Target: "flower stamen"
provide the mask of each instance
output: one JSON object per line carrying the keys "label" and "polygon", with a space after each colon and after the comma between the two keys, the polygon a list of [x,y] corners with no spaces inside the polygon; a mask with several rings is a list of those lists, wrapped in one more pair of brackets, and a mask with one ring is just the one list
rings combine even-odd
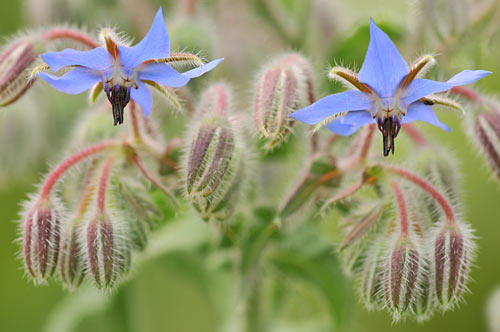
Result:
{"label": "flower stamen", "polygon": [[131,87],[126,87],[119,85],[115,85],[111,88],[108,84],[106,87],[106,94],[109,100],[112,105],[112,109],[114,120],[114,125],[121,124],[123,123],[124,116],[123,115],[123,110],[130,100],[130,93]]}
{"label": "flower stamen", "polygon": [[401,128],[401,123],[395,115],[382,119],[378,117],[377,123],[379,129],[383,135],[383,150],[384,156],[388,156],[390,151],[394,155],[394,140],[397,136]]}

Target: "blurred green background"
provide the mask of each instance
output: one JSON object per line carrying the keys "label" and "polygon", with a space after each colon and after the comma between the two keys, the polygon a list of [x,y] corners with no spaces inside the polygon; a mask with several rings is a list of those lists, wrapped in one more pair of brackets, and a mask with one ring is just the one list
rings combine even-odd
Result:
{"label": "blurred green background", "polygon": [[[50,114],[62,118],[46,126],[44,135],[52,136],[37,157],[29,161],[32,165],[24,173],[0,178],[0,331],[42,331],[48,322],[67,308],[81,305],[86,309],[77,331],[216,331],[215,327],[226,320],[233,294],[228,288],[234,281],[231,272],[212,268],[215,262],[207,261],[202,252],[175,250],[141,266],[131,279],[112,294],[108,301],[90,291],[73,300],[57,283],[36,287],[24,275],[17,242],[17,215],[20,203],[33,188],[46,168],[45,163],[57,156],[77,110],[66,110],[76,98],[84,104],[84,97],[68,97],[58,93],[56,104]],[[480,90],[492,95],[500,94],[500,40],[499,36],[500,23],[484,29],[480,22],[464,33],[464,39],[449,49],[441,49],[442,43],[428,32],[422,40],[414,39],[412,33],[430,24],[428,20],[446,21],[447,7],[437,9],[433,16],[417,8],[418,1],[362,1],[313,1],[324,10],[326,29],[332,29],[332,35],[315,33],[311,28],[303,41],[296,32],[289,33],[285,39],[279,27],[269,34],[262,31],[269,22],[264,18],[269,14],[254,7],[259,1],[202,0],[203,22],[216,34],[213,43],[201,38],[190,41],[211,57],[225,56],[226,60],[220,76],[242,90],[247,92],[256,67],[281,50],[301,50],[313,61],[319,79],[324,77],[329,64],[333,64],[336,57],[348,65],[360,65],[369,39],[366,25],[370,17],[381,23],[395,40],[408,61],[417,56],[420,51],[437,51],[440,76],[448,77],[463,68],[492,70],[494,74],[478,83]],[[466,302],[453,312],[436,315],[431,321],[421,325],[411,321],[394,325],[386,312],[369,313],[361,306],[352,289],[353,298],[344,300],[353,305],[346,331],[487,331],[485,308],[490,293],[500,282],[500,194],[498,181],[493,180],[485,163],[472,145],[458,116],[445,111],[438,116],[454,130],[449,134],[424,125],[418,126],[458,157],[463,177],[464,217],[476,230],[479,253]],[[92,31],[102,24],[112,22],[134,35],[142,37],[157,6],[163,5],[171,37],[176,43],[175,22],[169,21],[170,11],[178,10],[175,1],[147,1],[136,10],[132,1],[32,1],[0,1],[0,36],[7,37],[27,28],[35,28],[48,22],[82,24]],[[303,318],[314,314],[310,306],[302,307],[300,301],[291,304],[293,315]],[[29,142],[20,140],[9,142],[10,148],[1,152],[14,154]],[[309,298],[307,302],[322,305],[320,300],[298,287],[288,290]],[[0,109],[0,122],[10,120],[6,112],[23,111],[14,107]],[[332,38],[329,53],[314,45],[322,42],[322,38]],[[321,83],[322,95],[339,87]],[[476,43],[487,34],[492,34],[484,46]],[[484,5],[485,1],[475,1],[470,4],[472,9]],[[206,228],[205,224],[195,222],[192,228]],[[296,331],[308,331],[307,327],[295,325]],[[293,21],[296,17],[291,15],[284,21]],[[51,10],[58,6],[60,11],[54,14]],[[296,1],[288,0],[292,9]],[[22,107],[35,107],[28,103]],[[10,170],[0,170],[3,175]],[[191,45],[177,45],[181,48]]]}

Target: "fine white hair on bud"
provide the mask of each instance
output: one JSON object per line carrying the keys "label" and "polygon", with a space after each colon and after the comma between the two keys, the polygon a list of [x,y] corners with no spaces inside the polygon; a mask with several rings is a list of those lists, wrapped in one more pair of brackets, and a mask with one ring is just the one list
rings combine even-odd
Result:
{"label": "fine white hair on bud", "polygon": [[498,180],[500,177],[500,110],[492,110],[490,111],[483,111],[476,117],[474,127],[473,133],[478,144],[480,150],[486,159],[491,170]]}
{"label": "fine white hair on bud", "polygon": [[23,215],[22,230],[23,250],[23,254],[26,270],[30,276],[37,283],[43,283],[54,274],[57,267],[60,250],[60,242],[63,211],[56,197],[49,200],[39,200],[38,198],[29,202]]}
{"label": "fine white hair on bud", "polygon": [[74,290],[81,284],[85,276],[85,263],[84,258],[81,254],[82,248],[79,238],[79,229],[81,226],[79,217],[75,217],[74,219],[69,221],[64,227],[63,233],[61,237],[61,246],[59,262],[59,276],[64,286],[69,290]]}
{"label": "fine white hair on bud", "polygon": [[130,264],[130,247],[126,227],[124,223],[110,218],[108,214],[100,214],[87,221],[83,230],[80,240],[83,244],[87,273],[95,285],[99,289],[109,289],[116,285],[119,279],[129,270]]}
{"label": "fine white hair on bud", "polygon": [[188,149],[185,154],[183,166],[185,192],[195,208],[201,215],[203,219],[208,220],[211,216],[223,220],[231,215],[241,190],[244,174],[244,159],[242,154],[243,146],[232,122],[228,117],[229,113],[229,90],[225,85],[217,84],[210,87],[204,92],[197,110],[191,127],[188,131],[187,145]]}
{"label": "fine white hair on bud", "polygon": [[383,282],[385,262],[383,258],[386,249],[385,246],[385,238],[380,235],[369,248],[363,264],[362,269],[359,275],[359,282],[361,298],[363,302],[368,310],[374,310],[383,307]]}
{"label": "fine white hair on bud", "polygon": [[294,123],[293,118],[289,117],[290,113],[308,105],[315,101],[315,89],[311,67],[307,60],[301,55],[294,53],[287,53],[276,58],[262,70],[258,77],[254,102],[254,118],[256,126],[262,136],[266,141],[265,149],[271,150],[280,145],[285,139]]}
{"label": "fine white hair on bud", "polygon": [[418,286],[419,293],[416,298],[412,305],[412,310],[414,313],[418,322],[423,322],[428,320],[432,315],[436,306],[436,302],[435,298],[434,289],[432,283],[432,274],[430,270],[430,263],[427,257],[422,260],[422,272],[418,281],[417,288]]}
{"label": "fine white hair on bud", "polygon": [[148,241],[149,233],[154,228],[154,217],[159,217],[161,213],[148,196],[145,186],[141,181],[134,181],[131,176],[121,174],[119,178],[114,178],[111,184],[112,188],[109,199],[115,208],[117,213],[120,213],[120,218],[127,223],[131,242],[134,249],[143,250],[146,246]]}
{"label": "fine white hair on bud", "polygon": [[392,240],[390,245],[387,247],[386,258],[386,264],[384,272],[384,297],[385,305],[392,314],[394,321],[398,321],[405,316],[414,304],[416,299],[420,295],[418,287],[422,271],[423,256],[422,249],[418,243],[409,237],[401,235]]}
{"label": "fine white hair on bud", "polygon": [[24,95],[32,85],[34,81],[29,79],[29,72],[38,57],[38,53],[32,40],[26,37],[26,38],[13,40],[10,44],[7,44],[0,54],[0,106],[5,106],[14,102]]}
{"label": "fine white hair on bud", "polygon": [[442,310],[446,311],[458,304],[462,296],[467,290],[467,283],[471,266],[475,256],[475,248],[474,237],[470,228],[465,222],[458,222],[451,224],[442,221],[435,226],[430,237],[431,242],[428,246],[433,249],[431,264],[433,275],[433,285],[437,300]]}

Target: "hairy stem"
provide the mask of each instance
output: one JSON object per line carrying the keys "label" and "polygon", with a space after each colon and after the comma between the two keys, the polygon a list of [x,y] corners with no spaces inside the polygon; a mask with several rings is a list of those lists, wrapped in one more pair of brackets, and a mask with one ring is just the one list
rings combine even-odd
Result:
{"label": "hairy stem", "polygon": [[161,190],[165,195],[171,199],[171,200],[177,209],[178,205],[173,193],[161,183],[159,179],[155,178],[154,175],[149,172],[142,163],[137,154],[135,154],[132,158],[132,162],[136,165],[141,172],[147,179]]}
{"label": "hairy stem", "polygon": [[455,216],[452,208],[450,204],[446,198],[426,180],[411,172],[396,166],[388,165],[382,165],[383,168],[412,182],[428,193],[441,207],[445,215],[448,225],[455,225]]}
{"label": "hairy stem", "polygon": [[128,104],[130,104],[130,113],[132,128],[133,136],[134,140],[140,142],[142,141],[141,136],[140,129],[138,121],[138,116],[136,110],[136,103],[132,101]]}
{"label": "hairy stem", "polygon": [[76,41],[85,45],[91,48],[95,48],[99,47],[98,42],[91,37],[77,30],[65,28],[55,28],[48,31],[42,34],[41,38],[46,40],[65,39],[70,39]]}
{"label": "hairy stem", "polygon": [[476,92],[469,88],[462,86],[456,86],[451,89],[450,92],[459,95],[464,98],[470,101],[475,102],[480,102],[482,101],[482,97]]}
{"label": "hairy stem", "polygon": [[105,209],[105,202],[107,185],[109,180],[109,177],[114,159],[113,157],[109,157],[105,162],[102,171],[99,183],[97,195],[97,204],[98,210],[100,213],[104,213]]}
{"label": "hairy stem", "polygon": [[77,218],[81,218],[84,214],[86,210],[89,205],[91,198],[96,186],[96,164],[94,159],[90,162],[92,163],[87,170],[84,178],[82,191],[81,192],[80,203],[77,212]]}
{"label": "hairy stem", "polygon": [[58,165],[49,175],[42,188],[40,197],[43,201],[48,198],[54,186],[61,176],[70,168],[74,165],[86,158],[100,152],[110,149],[120,148],[124,145],[122,141],[108,141],[106,142],[102,142],[91,146],[71,156],[67,159]]}
{"label": "hairy stem", "polygon": [[372,143],[375,131],[375,124],[370,124],[364,128],[362,135],[359,140],[356,141],[354,146],[348,150],[351,152],[348,152],[346,157],[339,161],[338,165],[339,169],[349,169],[355,165],[359,163],[363,163],[365,161]]}
{"label": "hairy stem", "polygon": [[401,229],[400,229],[402,237],[403,236],[407,236],[408,234],[409,225],[408,220],[408,215],[407,208],[403,193],[402,192],[400,188],[395,181],[390,181],[390,184],[394,194],[398,207],[400,223]]}
{"label": "hairy stem", "polygon": [[408,134],[408,135],[412,141],[414,143],[418,146],[424,146],[428,145],[428,141],[427,140],[424,136],[414,125],[410,124],[403,124],[404,132]]}
{"label": "hairy stem", "polygon": [[321,208],[320,213],[323,213],[328,207],[328,206],[353,194],[356,192],[367,182],[364,176],[362,175],[360,180],[351,186],[345,189],[331,198],[325,202]]}

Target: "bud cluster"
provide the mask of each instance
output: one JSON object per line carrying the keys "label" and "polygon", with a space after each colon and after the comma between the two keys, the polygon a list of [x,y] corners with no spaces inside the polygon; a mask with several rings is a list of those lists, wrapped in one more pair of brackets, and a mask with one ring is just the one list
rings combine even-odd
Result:
{"label": "bud cluster", "polygon": [[257,81],[256,92],[254,102],[254,118],[256,126],[262,136],[266,142],[265,148],[271,150],[280,145],[285,139],[294,123],[294,119],[288,116],[292,112],[310,104],[315,101],[315,89],[311,67],[306,59],[298,54],[293,53],[280,56],[274,60],[262,70]]}
{"label": "bud cluster", "polygon": [[[347,270],[358,282],[360,296],[368,309],[373,310],[387,309],[396,321],[409,317],[422,321],[429,319],[436,310],[446,311],[451,309],[459,303],[465,290],[474,254],[475,245],[471,230],[466,223],[454,219],[446,208],[443,212],[437,211],[446,199],[443,195],[433,199],[424,198],[412,187],[401,187],[390,179],[393,194],[385,190],[382,181],[375,181],[376,187],[382,200],[379,205],[350,217],[342,224],[345,237],[340,247],[340,254]],[[439,188],[443,188],[450,178],[449,174],[439,177],[439,165],[425,166],[431,167],[426,172]],[[428,196],[437,195],[437,190],[432,187],[424,191]],[[363,199],[359,207],[370,206],[368,202]],[[431,186],[430,182],[420,178],[421,184]],[[432,209],[432,214],[425,207]]]}
{"label": "bud cluster", "polygon": [[183,169],[185,185],[185,193],[195,208],[201,215],[203,219],[207,220],[211,217],[221,220],[225,219],[231,215],[239,196],[244,178],[244,161],[243,146],[240,138],[237,134],[233,122],[229,119],[230,101],[230,93],[228,88],[220,83],[208,88],[203,94],[193,119],[192,127],[188,132],[187,144],[189,148],[185,154]]}
{"label": "bud cluster", "polygon": [[[22,229],[23,255],[27,272],[36,283],[44,283],[55,275],[67,289],[72,290],[78,287],[86,278],[98,288],[105,290],[113,287],[130,270],[132,250],[144,250],[149,233],[161,213],[154,206],[148,193],[146,183],[137,179],[137,173],[130,170],[127,163],[118,163],[112,153],[107,160],[96,157],[75,170],[75,176],[70,177],[61,175],[85,156],[92,155],[100,149],[102,143],[83,150],[64,161],[50,173],[36,198],[29,203],[23,216]],[[57,190],[52,190],[59,179],[61,183]]]}

